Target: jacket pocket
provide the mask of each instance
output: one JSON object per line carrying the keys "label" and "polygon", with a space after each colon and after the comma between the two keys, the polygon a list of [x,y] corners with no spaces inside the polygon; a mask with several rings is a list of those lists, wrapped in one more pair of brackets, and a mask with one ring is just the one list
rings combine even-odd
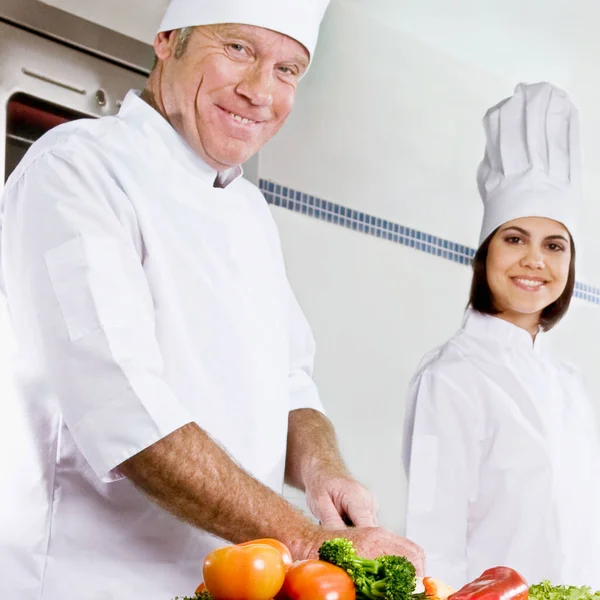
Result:
{"label": "jacket pocket", "polygon": [[131,281],[127,274],[124,259],[119,244],[113,240],[77,237],[45,253],[45,261],[49,277],[67,328],[71,340],[75,341],[98,330],[125,327],[139,317],[139,305],[136,305],[131,289]]}

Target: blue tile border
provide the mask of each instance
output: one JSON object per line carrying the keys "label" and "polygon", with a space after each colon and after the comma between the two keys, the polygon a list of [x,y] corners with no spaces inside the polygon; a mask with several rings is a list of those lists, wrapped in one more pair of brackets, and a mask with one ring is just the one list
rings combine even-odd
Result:
{"label": "blue tile border", "polygon": [[[464,265],[471,265],[475,254],[475,249],[365,213],[298,191],[269,180],[259,179],[259,186],[268,203],[314,218],[355,231],[397,243],[434,256]],[[600,305],[600,289],[591,285],[578,282],[575,285],[574,297]]]}

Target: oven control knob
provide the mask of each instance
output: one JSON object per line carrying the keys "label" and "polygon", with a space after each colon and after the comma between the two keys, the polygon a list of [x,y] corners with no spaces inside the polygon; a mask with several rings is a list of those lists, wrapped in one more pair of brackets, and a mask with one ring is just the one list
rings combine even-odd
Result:
{"label": "oven control knob", "polygon": [[97,90],[95,97],[98,105],[98,106],[102,107],[106,106],[107,102],[107,95],[105,91],[101,89]]}

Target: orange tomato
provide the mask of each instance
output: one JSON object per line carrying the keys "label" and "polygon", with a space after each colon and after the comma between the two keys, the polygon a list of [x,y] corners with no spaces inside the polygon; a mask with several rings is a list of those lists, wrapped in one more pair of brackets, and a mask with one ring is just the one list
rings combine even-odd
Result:
{"label": "orange tomato", "polygon": [[271,600],[280,590],[285,578],[285,567],[280,552],[270,545],[253,543],[253,544],[230,546],[219,548],[208,554],[203,565],[204,582],[208,591],[217,600]]}
{"label": "orange tomato", "polygon": [[290,551],[287,546],[278,540],[271,538],[264,538],[238,544],[240,546],[246,546],[252,544],[265,544],[271,546],[277,550],[278,550],[281,555],[286,571],[292,566],[293,562],[292,556]]}
{"label": "orange tomato", "polygon": [[320,560],[306,560],[296,562],[287,572],[280,596],[292,600],[355,600],[356,596],[355,587],[348,573],[339,567]]}

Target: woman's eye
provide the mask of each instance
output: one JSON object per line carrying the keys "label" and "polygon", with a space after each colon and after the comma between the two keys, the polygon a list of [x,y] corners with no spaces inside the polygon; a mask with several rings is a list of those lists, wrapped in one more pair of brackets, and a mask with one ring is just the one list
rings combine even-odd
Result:
{"label": "woman's eye", "polygon": [[519,237],[515,236],[510,236],[506,238],[506,242],[507,242],[510,244],[517,244],[521,242],[521,240]]}
{"label": "woman's eye", "polygon": [[559,244],[552,243],[548,245],[549,250],[550,250],[553,252],[560,252],[564,251],[564,248]]}

